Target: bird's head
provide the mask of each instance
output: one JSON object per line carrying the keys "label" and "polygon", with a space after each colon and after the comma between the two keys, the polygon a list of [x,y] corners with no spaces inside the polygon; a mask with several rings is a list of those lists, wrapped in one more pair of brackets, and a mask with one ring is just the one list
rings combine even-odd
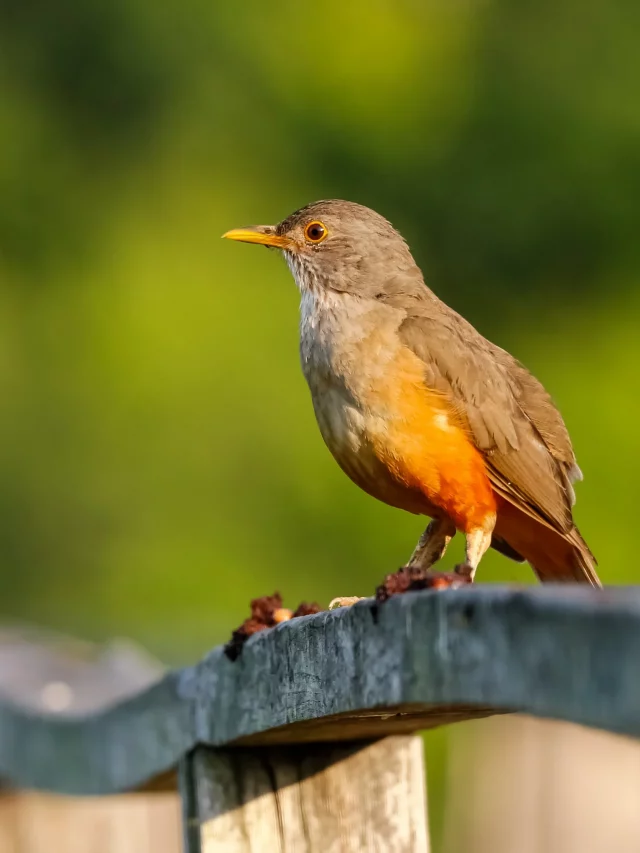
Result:
{"label": "bird's head", "polygon": [[262,245],[281,250],[301,291],[319,287],[367,296],[369,287],[379,286],[382,278],[416,267],[407,245],[401,236],[385,218],[368,208],[358,204],[341,200],[326,200],[313,203],[293,213],[277,225],[247,227],[226,232],[224,238]]}

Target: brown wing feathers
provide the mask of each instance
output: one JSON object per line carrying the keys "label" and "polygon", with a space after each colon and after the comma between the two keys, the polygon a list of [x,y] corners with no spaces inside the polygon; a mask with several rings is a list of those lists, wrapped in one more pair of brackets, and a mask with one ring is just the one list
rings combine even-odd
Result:
{"label": "brown wing feathers", "polygon": [[[425,363],[425,382],[431,388],[445,393],[465,423],[475,444],[485,455],[489,475],[496,492],[527,516],[558,533],[573,550],[563,561],[572,564],[556,569],[533,566],[545,579],[564,580],[583,580],[599,585],[594,569],[595,560],[574,525],[571,508],[574,500],[572,482],[581,478],[567,430],[561,417],[544,388],[524,367],[505,351],[487,341],[466,321],[427,290],[428,299],[417,301],[399,329],[403,342]],[[505,550],[497,539],[497,550],[518,551],[517,543],[507,541]]]}

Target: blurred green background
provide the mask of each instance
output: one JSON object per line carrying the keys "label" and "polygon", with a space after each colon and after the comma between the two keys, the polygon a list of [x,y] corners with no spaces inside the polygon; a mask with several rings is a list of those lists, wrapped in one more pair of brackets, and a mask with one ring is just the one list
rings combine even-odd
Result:
{"label": "blurred green background", "polygon": [[[187,662],[226,636],[246,615],[250,597],[279,589],[287,603],[369,592],[408,556],[424,523],[368,499],[341,474],[321,441],[297,361],[297,293],[284,263],[272,254],[219,240],[224,229],[253,222],[274,222],[316,198],[342,197],[368,204],[386,215],[407,237],[430,285],[488,336],[514,353],[546,384],[565,414],[586,479],[578,488],[577,521],[598,558],[605,583],[634,582],[636,487],[640,479],[638,373],[640,353],[640,53],[637,48],[640,4],[601,0],[553,2],[369,0],[224,4],[199,0],[3,0],[0,9],[0,560],[5,618],[28,620],[98,640],[115,634],[132,636],[170,663]],[[491,553],[482,564],[480,580],[530,581],[529,571]],[[442,733],[431,743],[432,801],[437,806],[445,753]]]}

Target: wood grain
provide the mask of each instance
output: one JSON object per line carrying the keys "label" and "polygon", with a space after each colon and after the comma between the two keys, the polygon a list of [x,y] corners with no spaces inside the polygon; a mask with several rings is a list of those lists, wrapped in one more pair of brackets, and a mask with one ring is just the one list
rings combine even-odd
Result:
{"label": "wood grain", "polygon": [[79,715],[43,714],[0,701],[0,777],[15,788],[34,788],[70,794],[102,794],[136,788],[169,769],[198,744],[217,746],[241,743],[289,742],[374,738],[498,712],[515,711],[570,721],[640,737],[640,680],[636,675],[640,654],[640,592],[639,588],[594,590],[576,587],[499,588],[486,585],[462,590],[413,593],[393,598],[378,608],[368,599],[348,608],[293,620],[251,638],[238,661],[232,664],[218,647],[196,666],[169,673],[144,692],[98,712]]}
{"label": "wood grain", "polygon": [[283,853],[423,853],[429,849],[421,738],[398,736],[377,741],[332,745],[308,745],[302,747],[219,750],[199,748],[190,759],[191,789],[189,818],[192,828],[186,853],[255,853],[266,850]]}
{"label": "wood grain", "polygon": [[448,749],[449,766],[445,813],[443,853],[573,853],[636,853],[640,848],[640,811],[637,806],[640,787],[640,741],[563,722],[544,720],[523,716],[511,716],[497,720],[487,720],[457,729],[450,738]]}
{"label": "wood grain", "polygon": [[31,792],[13,792],[3,791],[0,795],[0,853],[90,853],[181,853],[180,808],[177,792],[117,795],[109,797],[89,798],[64,797]]}

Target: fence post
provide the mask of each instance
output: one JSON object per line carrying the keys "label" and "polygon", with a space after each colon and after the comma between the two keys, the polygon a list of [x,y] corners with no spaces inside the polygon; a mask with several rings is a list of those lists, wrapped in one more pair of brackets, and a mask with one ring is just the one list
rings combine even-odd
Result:
{"label": "fence post", "polygon": [[185,853],[254,853],[265,850],[283,853],[421,853],[429,849],[426,809],[426,797],[422,739],[415,736],[396,736],[373,741],[340,743],[309,743],[293,746],[225,749],[197,748],[183,760],[180,777],[186,835]]}

